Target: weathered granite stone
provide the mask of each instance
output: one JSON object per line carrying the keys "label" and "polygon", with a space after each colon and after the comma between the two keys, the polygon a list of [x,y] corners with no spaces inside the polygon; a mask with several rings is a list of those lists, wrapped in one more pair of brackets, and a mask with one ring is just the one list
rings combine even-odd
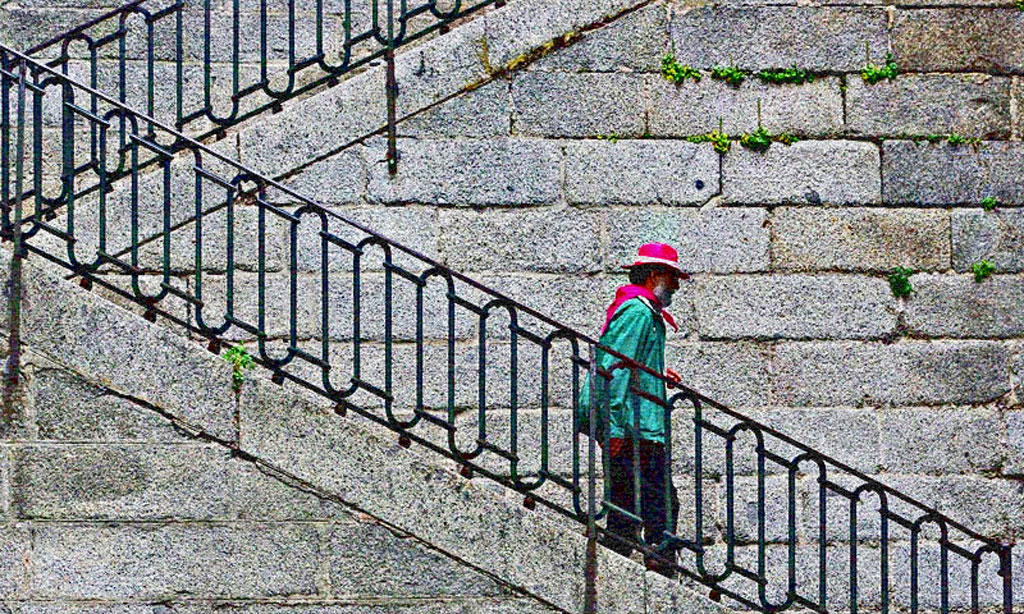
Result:
{"label": "weathered granite stone", "polygon": [[[188,422],[202,424],[209,433],[226,440],[234,439],[234,402],[230,386],[230,366],[223,360],[208,354],[196,353],[195,347],[176,334],[137,318],[133,318],[96,296],[49,275],[29,262],[25,265],[26,295],[30,298],[22,303],[22,323],[25,342],[55,361],[71,363],[84,375],[106,378],[105,384],[112,388],[131,391],[132,396],[160,406]],[[6,264],[0,267],[4,278],[10,273]],[[8,260],[8,252],[2,251],[0,260]],[[176,377],[165,377],[172,372]]]}
{"label": "weathered granite stone", "polygon": [[589,204],[640,204],[691,205],[703,203],[717,193],[719,178],[719,158],[709,147],[675,140],[643,140],[614,141],[587,140],[570,143],[566,148],[566,198],[570,203]]}
{"label": "weathered granite stone", "polygon": [[[341,204],[358,203],[365,193],[365,174],[364,163],[359,148],[346,150],[329,158],[316,162],[284,180],[282,184],[302,196],[323,204]],[[274,203],[277,190],[269,190],[268,200]],[[294,199],[282,195],[290,201]]]}
{"label": "weathered granite stone", "polygon": [[6,599],[15,599],[28,597],[30,589],[26,579],[30,545],[30,532],[28,528],[14,523],[4,523],[0,528],[0,594]]}
{"label": "weathered granite stone", "polygon": [[751,208],[714,208],[707,210],[682,210],[645,207],[641,209],[610,211],[607,215],[609,251],[606,267],[608,271],[619,270],[620,265],[632,263],[638,247],[644,243],[654,241],[668,242],[678,249],[681,268],[688,271],[721,273],[763,271],[769,268],[769,235],[765,225],[766,215],[763,209]]}
{"label": "weathered granite stone", "polygon": [[554,0],[541,4],[525,2],[514,2],[485,16],[488,63],[493,67],[505,66],[530,50],[541,46],[568,33],[578,31],[587,25],[599,23],[608,17],[640,4],[637,0]]}
{"label": "weathered granite stone", "polygon": [[[931,506],[956,521],[981,534],[994,537],[1010,535],[1024,526],[1024,509],[1021,505],[1022,494],[1013,480],[972,476],[945,476],[937,477],[914,475],[886,477],[884,481],[887,485]],[[895,500],[892,509],[915,519],[909,512],[910,506]],[[934,539],[938,537],[938,531],[930,529],[927,535]],[[951,537],[961,537],[959,531],[951,532]],[[917,511],[918,517],[925,514]]]}
{"label": "weathered granite stone", "polygon": [[781,343],[775,346],[773,378],[775,393],[784,404],[821,406],[868,403],[891,403],[897,405],[910,405],[924,403],[979,403],[992,401],[1008,392],[1008,347],[994,342],[972,341],[953,342],[937,341],[907,341],[896,344],[849,342],[807,342]]}
{"label": "weathered granite stone", "polygon": [[252,463],[231,458],[230,452],[221,446],[201,445],[161,445],[91,444],[87,445],[28,445],[15,448],[13,491],[16,517],[24,519],[81,521],[92,520],[172,521],[177,520],[306,520],[330,518],[338,515],[340,508],[261,473]]}
{"label": "weathered granite stone", "polygon": [[1018,475],[1024,473],[1024,438],[1024,412],[1016,411],[1006,414],[1006,425],[1008,436],[1009,448],[1009,452],[1007,456],[1007,464],[1005,468],[1006,473],[1012,475]]}
{"label": "weathered granite stone", "polygon": [[880,432],[882,447],[882,459],[887,472],[910,474],[926,473],[934,475],[977,472],[996,469],[1007,458],[1007,451],[1000,435],[1002,419],[992,410],[950,407],[934,409],[890,409],[880,411]]}
{"label": "weathered granite stone", "polygon": [[565,73],[525,72],[513,79],[511,93],[514,105],[512,126],[513,134],[556,137],[578,137],[604,135],[639,136],[644,132],[645,121],[644,82],[642,76],[625,73]]}
{"label": "weathered granite stone", "polygon": [[35,529],[32,542],[31,584],[34,596],[53,599],[98,599],[121,600],[132,598],[160,600],[182,593],[203,597],[221,597],[250,598],[314,594],[319,555],[318,536],[315,526],[297,524],[192,525],[186,524],[165,526],[135,525],[97,526],[48,523]]}
{"label": "weathered granite stone", "polygon": [[364,522],[335,524],[331,530],[329,559],[332,589],[335,594],[353,596],[357,595],[417,598],[467,595],[496,596],[501,594],[501,588],[491,579],[425,547],[409,536],[397,535],[381,525]]}
{"label": "weathered granite stone", "polygon": [[661,3],[655,3],[619,19],[598,30],[584,34],[581,40],[528,66],[529,70],[578,72],[609,72],[628,71],[651,72],[659,70],[667,39],[667,10]]}
{"label": "weathered granite stone", "polygon": [[1009,137],[1011,130],[1010,79],[983,74],[951,75],[899,75],[894,81],[886,80],[870,85],[856,77],[849,78],[846,98],[848,126],[853,133],[874,136],[946,134],[953,133],[983,138],[1004,139]]}
{"label": "weathered granite stone", "polygon": [[1014,209],[999,209],[993,212],[970,209],[954,211],[952,215],[952,235],[953,267],[960,272],[969,272],[972,265],[984,259],[990,261],[998,272],[1024,272],[1024,210]]}
{"label": "weathered granite stone", "polygon": [[509,135],[511,114],[509,88],[508,82],[499,80],[462,94],[440,105],[428,109],[404,121],[399,127],[399,135],[423,138],[496,137]]}
{"label": "weathered granite stone", "polygon": [[[438,209],[432,206],[408,205],[400,206],[373,205],[354,207],[327,207],[326,232],[354,246],[372,238],[371,232],[382,236],[429,259],[437,259],[437,225]],[[325,227],[314,213],[300,216],[302,221],[297,230],[297,245],[296,262],[298,271],[320,273],[322,265],[322,237],[319,232]],[[327,247],[327,267],[329,271],[354,271],[356,255],[352,250],[329,241]],[[385,249],[378,243],[364,245],[359,256],[359,267],[361,272],[385,270]],[[390,251],[392,263],[418,273],[429,267],[427,263],[393,246]],[[285,252],[290,258],[290,248]]]}
{"label": "weathered granite stone", "polygon": [[1024,203],[1024,188],[1014,179],[1013,174],[1024,161],[1024,150],[1019,143],[987,141],[975,146],[961,145],[914,143],[910,141],[891,140],[884,143],[882,170],[884,189],[883,197],[886,204],[941,205],[961,205],[977,207],[983,198],[992,196],[1004,203]]}
{"label": "weathered granite stone", "polygon": [[519,211],[475,211],[441,210],[440,215],[439,253],[446,264],[460,271],[529,271],[573,273],[598,270],[602,261],[598,242],[601,222],[599,214],[565,209],[535,209]]}
{"label": "weathered granite stone", "polygon": [[776,269],[808,271],[827,270],[889,272],[894,265],[918,270],[944,270],[950,267],[949,214],[945,212],[914,209],[831,208],[810,207],[781,207],[774,210],[771,216],[772,250],[773,265]]}
{"label": "weathered granite stone", "polygon": [[[1010,8],[958,8],[944,9],[931,8],[896,11],[891,33],[892,47],[901,69],[931,72],[954,72],[969,71],[997,73],[1019,73],[1024,62],[1024,16]],[[988,32],[999,32],[1000,36],[988,36]]]}
{"label": "weathered granite stone", "polygon": [[875,204],[881,201],[881,179],[879,171],[879,152],[877,146],[871,143],[847,141],[801,141],[789,146],[774,144],[764,153],[740,148],[724,158],[722,176],[724,197],[731,202],[758,204],[810,203],[816,205],[823,202],[831,204]]}
{"label": "weathered granite stone", "polygon": [[695,306],[698,330],[703,338],[753,338],[766,339],[789,338],[881,338],[891,334],[896,328],[895,304],[887,283],[880,279],[850,276],[756,275],[757,276],[703,277],[696,282]]}
{"label": "weathered granite stone", "polygon": [[792,7],[734,8],[675,6],[671,20],[670,31],[677,61],[702,69],[735,64],[748,69],[762,69],[795,65],[810,70],[856,71],[863,67],[864,43],[869,42],[873,50],[887,49],[885,12],[880,9],[856,8]]}
{"label": "weathered granite stone", "polygon": [[393,204],[416,202],[440,205],[524,205],[552,203],[558,198],[561,152],[552,142],[520,139],[500,139],[496,140],[404,140],[398,145],[404,167],[398,175],[390,178],[384,160],[385,142],[376,140],[366,148],[364,154],[369,176],[368,196],[372,201]]}
{"label": "weathered granite stone", "polygon": [[757,102],[761,102],[761,121],[764,128],[773,134],[786,132],[804,135],[835,135],[843,128],[843,108],[838,79],[833,77],[820,78],[811,83],[799,85],[768,85],[749,76],[738,88],[706,76],[699,82],[688,80],[681,84],[673,84],[658,74],[647,77],[649,104],[649,131],[654,136],[687,136],[720,130],[732,136],[756,130],[758,126]]}
{"label": "weathered granite stone", "polygon": [[1024,279],[1017,276],[996,275],[979,283],[970,275],[943,276],[935,275],[917,275],[910,278],[916,292],[907,303],[905,319],[909,330],[914,334],[930,337],[988,338],[1014,338],[1024,336],[1024,314],[1022,308],[1022,298],[1024,294]]}
{"label": "weathered granite stone", "polygon": [[175,430],[171,423],[154,412],[131,400],[85,380],[76,374],[65,370],[44,369],[35,371],[30,381],[39,438],[44,440],[101,441],[134,441],[173,442],[188,439],[185,435]]}
{"label": "weathered granite stone", "polygon": [[749,342],[686,342],[669,344],[666,349],[666,365],[677,370],[683,377],[683,383],[701,393],[722,403],[733,406],[762,405],[773,402],[771,397],[768,346]]}

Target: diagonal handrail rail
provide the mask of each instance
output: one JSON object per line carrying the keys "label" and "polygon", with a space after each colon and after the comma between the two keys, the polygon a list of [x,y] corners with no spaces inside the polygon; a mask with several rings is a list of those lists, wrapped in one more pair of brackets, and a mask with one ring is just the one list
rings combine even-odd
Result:
{"label": "diagonal handrail rail", "polygon": [[[216,6],[209,0],[195,6],[185,0],[134,0],[36,45],[23,52],[70,77],[80,72],[91,88],[106,92],[125,106],[142,109],[144,116],[162,120],[163,126],[149,125],[148,136],[165,138],[160,147],[174,153],[188,146],[175,135],[179,132],[198,140],[223,136],[227,129],[266,112],[279,112],[284,102],[336,84],[344,76],[386,59],[390,81],[382,86],[392,100],[397,90],[392,78],[394,51],[438,32],[445,33],[453,24],[490,6],[501,7],[506,0],[453,0],[447,8],[441,8],[436,0],[345,0],[338,14],[329,13],[322,0],[309,0],[309,7],[300,0],[287,0],[277,13],[267,0],[231,0],[229,6]],[[107,170],[114,181],[129,174],[128,146],[122,135],[118,143],[120,165]],[[47,212],[53,212],[73,196],[62,193],[47,200]],[[216,31],[231,32],[227,50],[215,48]],[[285,52],[274,52],[275,37],[284,39]],[[218,80],[230,82],[226,90],[215,87]],[[173,125],[172,133],[160,128]],[[73,195],[81,199],[88,191]],[[393,147],[389,156],[398,158]],[[333,40],[340,48],[330,49]]]}
{"label": "diagonal handrail rail", "polygon": [[[0,87],[2,110],[0,141],[0,181],[5,236],[23,242],[16,259],[33,253],[67,268],[89,286],[95,283],[144,308],[149,319],[162,318],[207,338],[215,351],[239,333],[256,342],[257,360],[279,384],[287,380],[323,395],[341,415],[351,410],[398,433],[403,446],[415,442],[523,494],[530,505],[537,502],[576,521],[588,520],[582,480],[594,487],[598,476],[581,468],[580,374],[591,365],[582,349],[612,353],[620,362],[597,376],[602,387],[619,372],[654,377],[675,393],[666,400],[654,398],[634,383],[633,391],[663,408],[669,446],[665,469],[672,469],[673,457],[689,459],[695,492],[693,538],[672,532],[664,542],[693,559],[679,564],[681,573],[745,606],[771,613],[798,606],[827,612],[827,545],[836,539],[827,532],[828,494],[848,501],[851,578],[847,606],[857,612],[859,528],[858,505],[866,495],[878,497],[880,602],[883,612],[900,599],[890,593],[890,535],[903,529],[910,545],[910,604],[915,611],[920,603],[920,543],[929,540],[928,524],[937,527],[941,574],[939,606],[944,613],[951,610],[950,560],[970,567],[968,607],[977,612],[985,603],[1000,603],[1006,614],[1012,612],[1011,547],[974,531],[925,504],[797,440],[651,371],[590,337],[361,224],[350,220],[102,93],[16,51],[0,46]],[[41,102],[51,81],[62,91],[63,137],[74,143],[73,121],[83,121],[98,132],[98,152],[88,152],[100,199],[84,212],[70,199],[66,227],[60,229],[34,217],[22,236],[16,221],[29,198],[14,187],[23,182],[45,184],[47,150],[40,129],[46,112]],[[817,594],[807,593],[798,578],[796,481],[805,462],[817,469]],[[779,603],[768,593],[770,539],[766,536],[769,463],[787,477],[786,520],[787,585]],[[539,471],[521,471],[525,452],[517,447],[517,418],[531,405],[517,390],[528,380],[517,359],[519,344],[539,351],[541,455]],[[714,549],[704,534],[702,493],[713,441],[725,447],[726,516],[725,563],[721,571],[712,570]],[[551,442],[555,348],[562,341],[571,354],[563,361],[571,383],[566,403],[573,410],[571,471],[553,466]],[[469,451],[457,439],[467,431],[456,393],[455,354],[466,317],[476,332],[477,388],[476,419]],[[196,244],[190,285],[172,275],[172,197],[192,196],[195,218],[191,232]],[[744,536],[736,511],[737,474],[745,472],[737,453],[744,432],[755,438],[757,537]],[[488,351],[497,347],[508,348],[509,444],[494,439],[495,410],[487,395]],[[131,201],[105,203],[111,184],[105,143],[120,118],[129,127]],[[144,288],[145,256],[139,249],[140,214],[162,218],[164,230],[156,290]],[[269,316],[275,222],[284,225],[283,276],[286,282],[285,332],[276,332]],[[205,247],[215,242],[205,232],[218,212],[225,216],[224,310],[208,290],[215,277],[204,266]],[[312,336],[299,333],[298,285],[303,258],[313,261],[312,275],[320,286],[313,320],[321,327]],[[416,397],[411,416],[401,416],[393,367],[402,347],[413,350]],[[374,250],[381,252],[376,275],[383,278],[382,334],[361,328]],[[447,373],[440,417],[424,394],[428,349],[440,347]],[[139,198],[141,150],[153,152],[163,179],[152,202]],[[337,318],[330,300],[337,264],[346,258],[352,294],[346,298],[347,317]],[[130,235],[128,261],[107,250],[117,205],[130,209],[121,236]],[[440,346],[430,345],[427,295],[436,279],[442,292]],[[183,176],[172,173],[173,154],[163,149],[151,131],[167,132],[191,157],[192,165]],[[351,356],[339,360],[330,350],[331,325],[351,323]],[[403,282],[412,292],[415,323],[396,322],[393,292]],[[684,413],[693,430],[693,458],[672,440],[672,422]],[[245,292],[235,280],[255,268],[257,308],[250,314],[238,306]],[[499,312],[507,314],[509,341],[498,347],[486,323]],[[258,244],[248,270],[238,242],[246,228],[245,211]],[[613,504],[605,482],[601,515],[613,509],[640,523],[640,503],[627,510]],[[992,572],[1002,586],[1002,597],[982,596],[983,567]],[[371,348],[382,352],[383,365],[372,374],[361,365]],[[108,110],[101,116],[89,112],[83,100],[102,101]],[[756,548],[756,565],[742,561],[744,542]],[[128,276],[128,288],[104,272],[112,268]],[[173,301],[186,304],[188,317],[177,314]],[[320,355],[308,349],[309,341],[320,342]],[[494,461],[508,462],[508,473],[495,468]],[[655,555],[659,552],[641,541],[638,545]],[[313,240],[313,246],[300,244],[300,236]],[[350,378],[331,379],[339,370]],[[17,103],[8,93],[18,90]],[[17,138],[31,130],[31,139]]]}

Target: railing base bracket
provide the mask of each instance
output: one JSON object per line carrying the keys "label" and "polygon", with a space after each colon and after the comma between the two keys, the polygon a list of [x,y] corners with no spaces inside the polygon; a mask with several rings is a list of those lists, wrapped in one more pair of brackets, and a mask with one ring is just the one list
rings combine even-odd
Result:
{"label": "railing base bracket", "polygon": [[92,289],[93,284],[91,279],[84,277],[82,277],[79,282],[80,287],[88,291]]}
{"label": "railing base bracket", "polygon": [[155,323],[157,319],[157,315],[155,311],[151,310],[147,310],[143,315],[143,318],[152,323]]}
{"label": "railing base bracket", "polygon": [[473,472],[471,468],[467,465],[462,465],[459,471],[460,475],[470,480],[473,476]]}
{"label": "railing base bracket", "polygon": [[709,593],[709,597],[712,601],[719,602],[721,601],[721,594],[717,589],[712,589]]}
{"label": "railing base bracket", "polygon": [[345,417],[347,414],[347,407],[341,403],[337,403],[334,408],[334,413],[340,417]]}
{"label": "railing base bracket", "polygon": [[221,348],[221,342],[217,339],[213,338],[215,339],[211,339],[207,347],[208,351],[216,355],[219,355]]}
{"label": "railing base bracket", "polygon": [[399,438],[399,445],[402,447],[407,449],[411,447],[411,440],[408,436],[402,435]]}
{"label": "railing base bracket", "polygon": [[523,502],[523,506],[527,509],[532,511],[536,509],[536,500],[529,496],[526,496]]}
{"label": "railing base bracket", "polygon": [[282,385],[284,380],[284,376],[283,372],[279,371],[275,371],[271,377],[271,381],[275,384]]}

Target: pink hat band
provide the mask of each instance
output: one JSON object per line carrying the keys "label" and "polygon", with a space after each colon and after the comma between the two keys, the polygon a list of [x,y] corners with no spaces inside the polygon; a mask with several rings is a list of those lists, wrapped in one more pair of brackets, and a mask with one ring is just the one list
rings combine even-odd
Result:
{"label": "pink hat band", "polygon": [[624,265],[624,268],[631,268],[637,266],[648,264],[655,264],[665,266],[672,269],[685,276],[687,275],[680,267],[678,261],[678,255],[676,250],[668,244],[660,243],[649,243],[640,246],[635,262],[631,265]]}

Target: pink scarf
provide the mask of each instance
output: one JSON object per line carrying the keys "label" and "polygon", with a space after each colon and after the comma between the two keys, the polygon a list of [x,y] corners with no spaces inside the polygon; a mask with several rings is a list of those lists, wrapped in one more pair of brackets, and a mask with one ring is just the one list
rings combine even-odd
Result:
{"label": "pink scarf", "polygon": [[626,285],[617,289],[615,299],[608,308],[606,314],[606,320],[601,332],[602,337],[606,331],[616,311],[624,302],[637,297],[643,297],[649,300],[660,309],[660,312],[664,320],[678,333],[679,328],[670,313],[665,310],[660,308],[660,304],[653,292],[644,287],[636,285]]}

